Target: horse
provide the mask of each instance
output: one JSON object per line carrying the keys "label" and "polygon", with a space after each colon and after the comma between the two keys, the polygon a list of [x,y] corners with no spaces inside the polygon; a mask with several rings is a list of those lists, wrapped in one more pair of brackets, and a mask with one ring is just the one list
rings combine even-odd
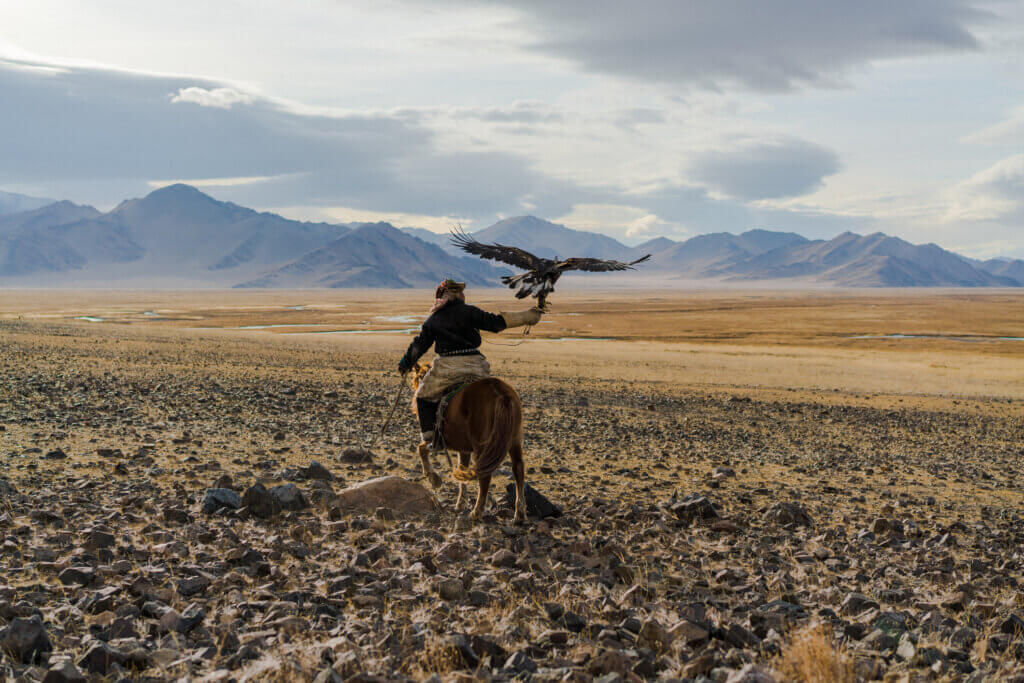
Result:
{"label": "horse", "polygon": [[[514,523],[519,524],[525,523],[526,511],[524,495],[525,475],[522,447],[522,403],[515,389],[500,379],[490,377],[470,382],[448,402],[446,413],[439,425],[445,448],[459,452],[459,465],[453,468],[452,475],[460,485],[455,510],[460,513],[465,501],[466,483],[479,480],[479,491],[471,516],[476,521],[482,516],[493,473],[504,460],[506,453],[510,456],[515,485]],[[417,447],[425,476],[435,489],[441,485],[441,479],[434,471],[430,462],[430,445],[423,440]],[[417,362],[410,374],[414,391],[418,388],[430,365]],[[416,400],[412,400],[412,412],[416,413]]]}

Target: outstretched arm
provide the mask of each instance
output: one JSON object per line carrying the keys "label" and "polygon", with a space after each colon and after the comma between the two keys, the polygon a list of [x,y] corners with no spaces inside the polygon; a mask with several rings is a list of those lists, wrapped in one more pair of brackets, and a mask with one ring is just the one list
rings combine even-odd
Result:
{"label": "outstretched arm", "polygon": [[405,354],[399,362],[398,368],[400,373],[404,374],[409,371],[419,358],[423,356],[430,348],[434,343],[434,336],[425,324],[419,333],[410,344]]}

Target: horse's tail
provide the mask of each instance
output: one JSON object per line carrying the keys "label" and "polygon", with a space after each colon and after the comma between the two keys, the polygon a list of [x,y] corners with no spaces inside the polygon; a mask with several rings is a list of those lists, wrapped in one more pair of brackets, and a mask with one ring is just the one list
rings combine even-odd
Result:
{"label": "horse's tail", "polygon": [[498,390],[494,404],[490,435],[478,450],[475,466],[465,467],[458,465],[453,469],[452,475],[455,480],[466,483],[491,474],[499,467],[522,428],[522,414],[519,402],[514,394],[507,391]]}

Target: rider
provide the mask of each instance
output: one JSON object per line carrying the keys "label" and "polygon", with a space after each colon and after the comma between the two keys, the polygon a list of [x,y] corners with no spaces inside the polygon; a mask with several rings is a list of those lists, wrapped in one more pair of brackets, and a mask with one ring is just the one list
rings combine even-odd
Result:
{"label": "rider", "polygon": [[481,343],[480,329],[496,333],[508,328],[538,324],[543,312],[537,308],[514,312],[490,313],[465,303],[465,283],[447,279],[437,287],[433,306],[419,333],[413,340],[399,363],[398,368],[403,375],[434,345],[437,356],[430,369],[422,379],[416,394],[416,403],[423,441],[433,445],[437,408],[447,389],[457,384],[490,376],[490,365],[478,349]]}

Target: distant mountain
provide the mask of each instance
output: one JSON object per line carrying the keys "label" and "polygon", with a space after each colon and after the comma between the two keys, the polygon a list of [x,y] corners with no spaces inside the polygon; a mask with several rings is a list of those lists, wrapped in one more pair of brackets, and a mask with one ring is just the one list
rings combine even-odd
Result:
{"label": "distant mountain", "polygon": [[[432,286],[447,275],[464,279],[476,286],[498,285],[498,277],[511,269],[465,255],[449,243],[449,236],[417,228],[397,229],[387,223],[354,223],[347,225],[301,222],[217,200],[190,186],[178,184],[156,190],[144,197],[125,201],[107,214],[87,206],[0,193],[1,206],[32,206],[28,209],[0,216],[0,284],[5,286],[316,287],[395,287]],[[545,258],[579,256],[629,261],[650,252],[653,257],[631,276],[648,287],[694,279],[740,282],[760,280],[859,287],[941,287],[1024,286],[1024,261],[1004,259],[977,262],[932,245],[917,245],[879,233],[863,236],[847,232],[830,240],[810,241],[795,233],[753,230],[740,234],[710,233],[679,242],[661,236],[632,248],[604,235],[572,229],[530,215],[503,220],[474,234],[477,240],[517,246]],[[620,274],[617,283],[629,283],[631,274]]]}
{"label": "distant mountain", "polygon": [[237,286],[243,287],[292,288],[404,288],[417,286],[430,287],[447,277],[454,277],[479,286],[494,286],[502,271],[479,259],[452,256],[435,244],[430,244],[386,223],[363,225],[338,239],[286,265]]}
{"label": "distant mountain", "polygon": [[[99,258],[102,262],[131,260],[140,256],[141,250],[117,227],[95,222],[102,215],[94,208],[61,201],[37,209],[0,217],[0,276],[16,276],[44,272],[60,272],[81,267]],[[84,224],[88,224],[89,228],[79,228]]]}
{"label": "distant mountain", "polygon": [[803,242],[774,249],[714,271],[709,274],[726,276],[733,280],[769,280],[800,278],[852,287],[944,287],[1019,286],[1016,280],[995,275],[974,266],[963,257],[944,250],[934,244],[914,245],[903,240],[880,233],[864,236],[847,232],[827,241]]}
{"label": "distant mountain", "polygon": [[142,198],[124,202],[103,218],[126,227],[134,240],[146,251],[142,259],[148,269],[155,272],[197,269],[220,271],[243,269],[250,272],[289,261],[328,243],[348,231],[345,227],[327,224],[293,221],[272,213],[262,213],[228,202],[221,202],[188,185],[176,184],[159,189]]}
{"label": "distant mountain", "polygon": [[400,230],[427,243],[434,244],[453,254],[465,254],[451,244],[449,233],[437,233],[426,229],[414,227],[402,227]]}
{"label": "distant mountain", "polygon": [[807,243],[807,239],[794,233],[773,232],[764,230],[753,230],[737,235],[730,233],[713,233],[696,236],[685,241],[659,245],[664,248],[654,249],[650,265],[652,269],[669,271],[677,275],[690,278],[706,277],[711,274],[777,248]]}
{"label": "distant mountain", "polygon": [[56,200],[35,197],[19,194],[0,191],[0,216],[34,210],[55,202]]}
{"label": "distant mountain", "polygon": [[596,233],[576,230],[532,216],[521,216],[503,220],[489,227],[474,233],[472,237],[482,242],[499,243],[522,248],[538,256],[547,258],[588,257],[622,260],[629,259],[633,253],[632,249],[610,237]]}
{"label": "distant mountain", "polygon": [[978,262],[974,262],[976,266],[993,275],[1010,278],[1024,284],[1024,260],[1016,259],[1006,259],[1000,258]]}

